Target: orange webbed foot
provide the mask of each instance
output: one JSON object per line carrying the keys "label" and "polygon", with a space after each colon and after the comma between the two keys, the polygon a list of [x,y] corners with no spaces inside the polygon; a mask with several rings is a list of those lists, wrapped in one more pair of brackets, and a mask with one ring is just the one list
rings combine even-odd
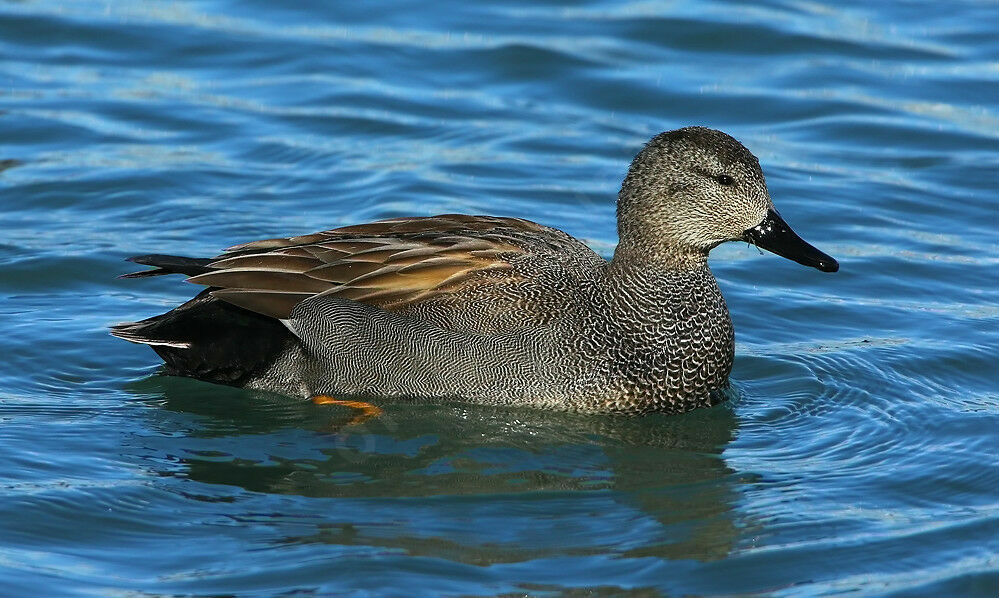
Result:
{"label": "orange webbed foot", "polygon": [[376,417],[384,413],[382,409],[370,403],[359,401],[337,399],[328,395],[320,394],[311,397],[311,401],[317,405],[337,405],[347,407],[351,409],[357,410],[357,413],[341,427],[357,425]]}

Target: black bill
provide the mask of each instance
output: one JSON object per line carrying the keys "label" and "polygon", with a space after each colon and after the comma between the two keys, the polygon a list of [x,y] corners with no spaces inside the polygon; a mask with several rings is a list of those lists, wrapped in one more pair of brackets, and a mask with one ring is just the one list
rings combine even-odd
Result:
{"label": "black bill", "polygon": [[838,262],[833,258],[817,249],[799,237],[788,225],[775,210],[770,209],[762,222],[757,226],[747,230],[744,238],[752,244],[803,265],[813,267],[825,272],[836,272],[839,268]]}

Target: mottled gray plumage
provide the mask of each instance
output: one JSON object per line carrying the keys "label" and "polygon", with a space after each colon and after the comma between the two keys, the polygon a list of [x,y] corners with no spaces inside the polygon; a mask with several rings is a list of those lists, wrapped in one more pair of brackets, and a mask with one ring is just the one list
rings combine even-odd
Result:
{"label": "mottled gray plumage", "polygon": [[[655,136],[634,159],[618,196],[619,245],[609,262],[566,233],[521,219],[457,215],[396,219],[285,239],[274,239],[237,246],[211,260],[146,255],[133,260],[161,268],[147,273],[183,272],[210,291],[171,312],[146,321],[117,326],[112,332],[128,340],[150,344],[165,358],[169,372],[292,395],[328,394],[342,398],[452,399],[604,413],[680,412],[719,401],[727,384],[734,356],[734,333],[726,305],[706,262],[709,250],[727,240],[749,240],[800,262],[833,272],[836,262],[798,239],[775,213],[757,159],[726,133],[693,126]],[[205,323],[234,319],[243,332],[207,331]],[[279,319],[291,334],[268,324]],[[241,340],[220,338],[255,331]],[[774,244],[769,235],[784,235]]]}

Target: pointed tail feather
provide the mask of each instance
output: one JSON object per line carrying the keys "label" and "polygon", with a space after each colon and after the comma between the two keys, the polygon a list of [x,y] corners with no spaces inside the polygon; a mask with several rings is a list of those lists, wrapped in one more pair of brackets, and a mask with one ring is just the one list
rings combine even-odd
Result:
{"label": "pointed tail feather", "polygon": [[168,340],[156,338],[144,333],[144,329],[149,325],[143,322],[126,322],[110,327],[110,335],[133,343],[154,346],[162,346],[180,349],[187,349],[191,346],[190,342],[178,340]]}
{"label": "pointed tail feather", "polygon": [[154,269],[120,275],[120,278],[139,278],[177,273],[189,276],[194,276],[207,273],[213,270],[207,266],[216,258],[195,258],[158,254],[146,254],[148,255],[132,256],[125,260],[142,265],[154,266]]}

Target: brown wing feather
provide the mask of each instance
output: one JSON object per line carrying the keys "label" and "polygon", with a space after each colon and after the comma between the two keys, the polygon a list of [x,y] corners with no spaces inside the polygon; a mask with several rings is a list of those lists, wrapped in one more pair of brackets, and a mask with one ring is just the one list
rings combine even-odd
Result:
{"label": "brown wing feather", "polygon": [[280,272],[271,270],[227,269],[223,269],[187,278],[190,282],[212,287],[279,291],[293,293],[309,293],[316,294],[321,293],[329,289],[329,284],[324,281],[310,277],[308,273]]}
{"label": "brown wing feather", "polygon": [[[346,227],[302,236],[258,241],[234,246],[209,265],[214,271],[189,278],[190,282],[215,287],[214,296],[244,308],[276,318],[287,318],[298,303],[317,294],[331,294],[391,309],[439,297],[469,284],[496,284],[519,279],[511,262],[556,240],[563,241],[564,234],[526,220],[484,216],[444,215],[424,218],[400,218]],[[487,270],[491,276],[478,276]]]}
{"label": "brown wing feather", "polygon": [[315,295],[311,293],[301,294],[297,293],[240,289],[219,289],[210,293],[215,297],[245,309],[278,319],[287,319],[294,307],[299,303]]}
{"label": "brown wing feather", "polygon": [[223,259],[212,262],[212,268],[231,270],[245,269],[250,270],[301,273],[315,268],[316,259],[313,255],[303,256],[276,253],[268,253],[245,255]]}

